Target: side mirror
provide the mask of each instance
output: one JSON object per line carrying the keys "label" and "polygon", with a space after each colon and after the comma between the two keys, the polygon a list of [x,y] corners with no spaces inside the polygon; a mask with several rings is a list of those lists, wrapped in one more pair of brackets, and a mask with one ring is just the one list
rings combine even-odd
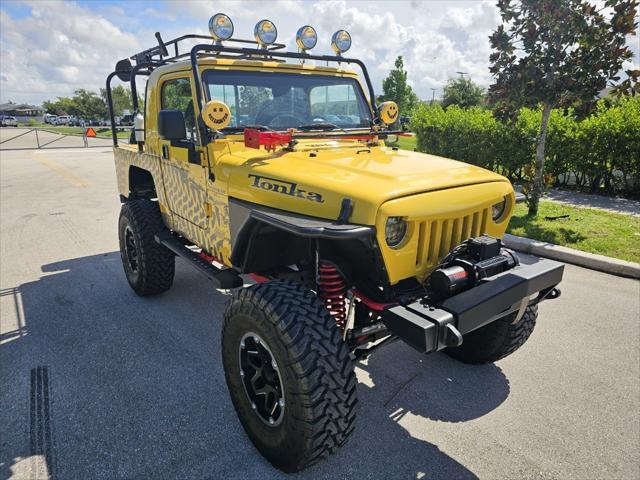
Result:
{"label": "side mirror", "polygon": [[[194,142],[187,138],[185,121],[183,112],[176,109],[166,109],[160,111],[158,115],[158,132],[161,138],[165,140],[169,140],[172,147],[177,147],[187,149],[187,154],[188,162],[193,164],[200,165],[201,161],[200,156],[196,150]],[[162,150],[163,159],[170,159],[170,153],[167,145],[163,145]]]}
{"label": "side mirror", "polygon": [[186,128],[184,116],[182,111],[175,109],[166,109],[160,111],[158,115],[158,132],[161,138],[172,141],[186,140],[187,137],[186,132]]}

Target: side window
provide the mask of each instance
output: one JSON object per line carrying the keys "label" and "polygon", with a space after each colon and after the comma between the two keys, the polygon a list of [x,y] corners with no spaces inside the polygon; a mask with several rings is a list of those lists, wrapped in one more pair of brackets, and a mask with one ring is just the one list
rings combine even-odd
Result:
{"label": "side window", "polygon": [[188,78],[179,78],[166,81],[162,86],[161,101],[161,105],[162,109],[177,109],[182,111],[184,116],[187,135],[188,139],[196,140],[196,127],[193,100],[190,82]]}

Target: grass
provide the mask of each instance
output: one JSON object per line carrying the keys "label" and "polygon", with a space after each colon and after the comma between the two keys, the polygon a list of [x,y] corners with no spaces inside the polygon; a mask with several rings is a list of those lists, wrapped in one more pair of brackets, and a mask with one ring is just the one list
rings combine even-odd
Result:
{"label": "grass", "polygon": [[526,205],[522,204],[517,205],[507,231],[512,234],[568,247],[592,253],[600,254],[634,262],[640,262],[640,218],[629,215],[618,214],[600,210],[578,207],[547,201],[541,201],[537,217],[529,217]]}
{"label": "grass", "polygon": [[417,138],[416,136],[404,137],[406,136],[400,136],[398,137],[398,141],[397,143],[399,148],[412,151],[416,148]]}
{"label": "grass", "polygon": [[401,149],[413,151],[416,147],[417,139],[415,136],[405,137],[407,136],[398,136],[398,142],[385,142],[389,146],[396,146]]}

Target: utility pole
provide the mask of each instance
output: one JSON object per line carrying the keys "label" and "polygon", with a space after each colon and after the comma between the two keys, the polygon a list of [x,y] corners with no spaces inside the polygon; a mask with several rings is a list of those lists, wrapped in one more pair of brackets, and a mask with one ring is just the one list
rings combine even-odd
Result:
{"label": "utility pole", "polygon": [[432,92],[431,106],[432,104],[433,106],[433,104],[435,100],[435,94],[436,88],[431,88]]}

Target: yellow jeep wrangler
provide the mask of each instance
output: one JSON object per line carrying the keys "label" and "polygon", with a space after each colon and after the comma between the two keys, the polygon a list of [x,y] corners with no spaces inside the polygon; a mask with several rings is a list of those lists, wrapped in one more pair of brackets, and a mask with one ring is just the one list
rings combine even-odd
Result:
{"label": "yellow jeep wrangler", "polygon": [[[312,55],[317,38],[314,28],[305,25],[296,32],[297,52],[285,52],[273,23],[264,19],[255,26],[255,40],[235,40],[230,17],[218,13],[208,22],[211,36],[187,35],[165,42],[157,32],[158,45],[117,63],[106,83],[112,125],[111,81],[117,77],[130,84],[135,113],[130,142],[120,142],[113,127],[114,156],[122,209],[119,221],[120,250],[126,278],[137,295],[155,295],[171,288],[176,255],[196,268],[221,289],[232,289],[222,328],[222,359],[230,396],[248,437],[271,463],[285,471],[301,470],[339,448],[353,431],[357,404],[354,362],[398,338],[423,353],[442,351],[466,363],[491,363],[514,352],[528,339],[536,322],[538,302],[558,296],[564,265],[548,260],[521,261],[500,243],[515,205],[514,189],[506,178],[468,164],[384,145],[397,135],[398,108],[392,101],[378,105],[366,67],[360,60],[343,57],[352,40],[344,29],[332,36],[333,55]],[[144,106],[138,105],[136,80],[147,77]]]}

